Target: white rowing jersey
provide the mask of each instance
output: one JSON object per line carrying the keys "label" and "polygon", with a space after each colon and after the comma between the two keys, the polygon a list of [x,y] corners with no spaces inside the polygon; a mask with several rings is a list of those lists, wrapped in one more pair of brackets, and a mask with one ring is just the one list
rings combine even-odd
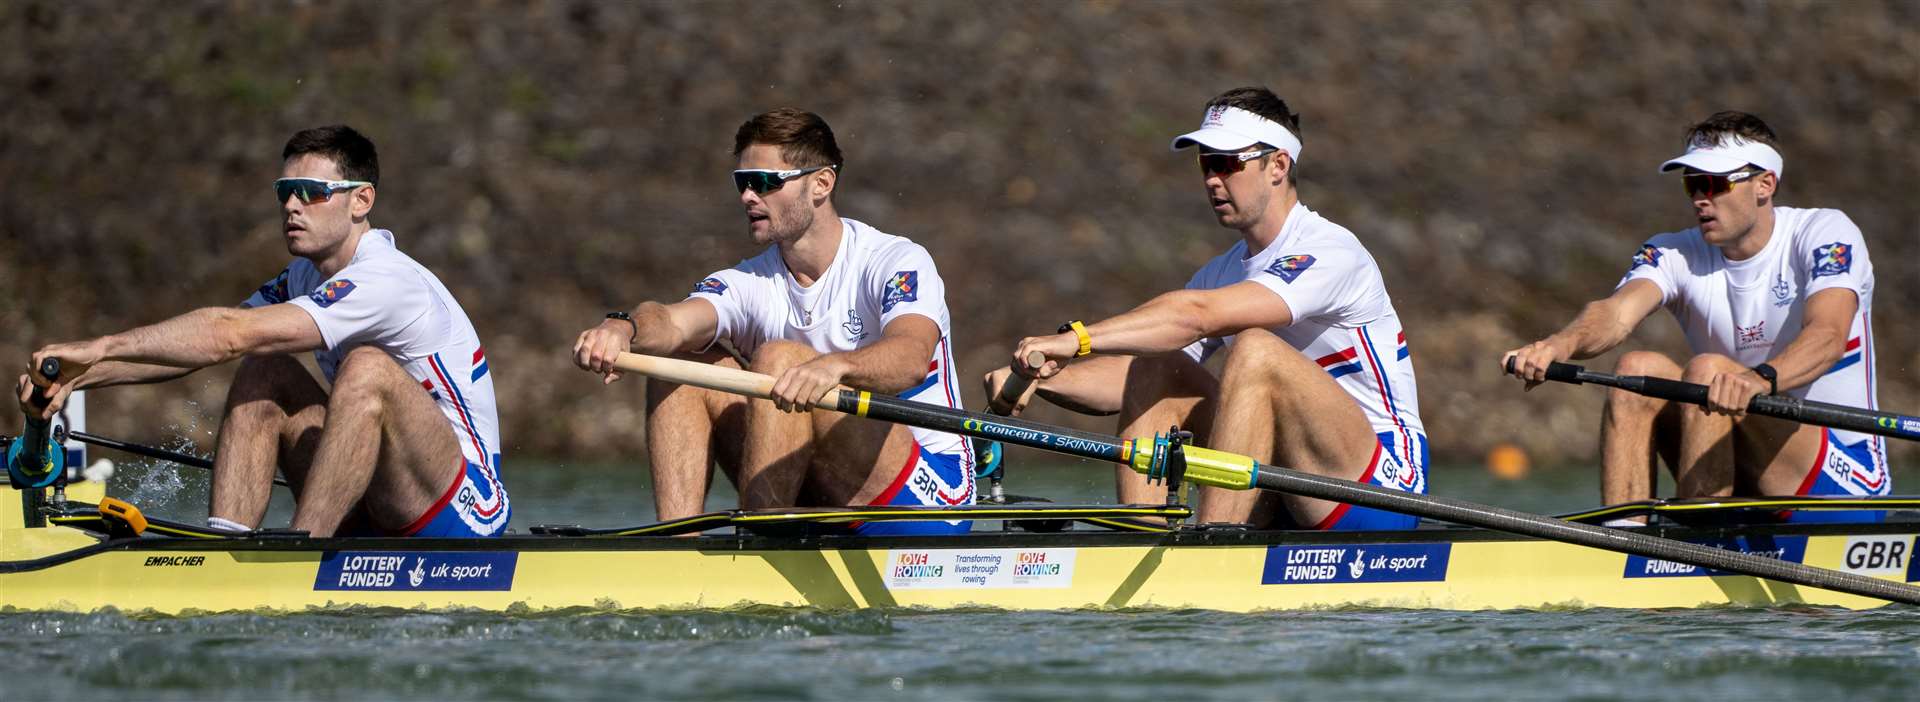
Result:
{"label": "white rowing jersey", "polygon": [[[708,301],[714,307],[718,322],[715,340],[725,338],[748,357],[766,340],[784,340],[802,343],[824,354],[849,351],[878,342],[886,325],[907,314],[921,315],[935,323],[941,333],[921,383],[897,395],[909,400],[960,409],[961,397],[951,351],[951,324],[942,281],[927,250],[906,238],[887,234],[855,220],[844,218],[840,244],[826,272],[810,286],[799,286],[787,268],[777,245],[730,268],[713,273],[696,284],[688,298]],[[971,445],[956,434],[915,428],[911,431],[921,447],[932,453],[961,455],[963,469],[972,474]]]}
{"label": "white rowing jersey", "polygon": [[[1705,242],[1698,227],[1654,236],[1641,246],[1616,289],[1635,280],[1648,280],[1661,290],[1661,303],[1678,319],[1692,352],[1722,354],[1748,367],[1764,363],[1784,350],[1800,331],[1807,298],[1827,289],[1851,290],[1859,302],[1839,360],[1809,385],[1783,390],[1783,394],[1816,401],[1860,407],[1878,408],[1870,311],[1875,277],[1860,228],[1839,210],[1774,207],[1774,230],[1765,247],[1757,255],[1742,261],[1727,260],[1720,249]],[[1867,448],[1879,475],[1885,475],[1884,441],[1874,436]],[[1868,435],[1845,433],[1851,439],[1865,441]]]}
{"label": "white rowing jersey", "polygon": [[332,277],[324,277],[308,259],[298,258],[241,304],[246,308],[289,302],[307,312],[320,330],[325,345],[314,357],[330,384],[343,357],[357,346],[371,346],[386,352],[433,397],[452,428],[466,458],[486,472],[492,495],[476,495],[475,514],[491,514],[485,503],[504,501],[498,475],[501,448],[493,379],[477,333],[460,305],[432,272],[396,248],[392,232],[380,228],[363,234],[350,263]]}
{"label": "white rowing jersey", "polygon": [[[1187,289],[1216,289],[1251,280],[1273,291],[1283,299],[1294,317],[1291,326],[1270,330],[1324,369],[1361,407],[1377,435],[1409,463],[1425,454],[1425,434],[1419,415],[1415,375],[1405,334],[1375,260],[1350,231],[1296,202],[1275,240],[1261,251],[1250,256],[1244,239],[1207,264],[1188,281]],[[1424,469],[1417,469],[1381,482],[1406,490],[1425,493]],[[1187,355],[1203,362],[1232,339],[1205,338],[1185,348]]]}

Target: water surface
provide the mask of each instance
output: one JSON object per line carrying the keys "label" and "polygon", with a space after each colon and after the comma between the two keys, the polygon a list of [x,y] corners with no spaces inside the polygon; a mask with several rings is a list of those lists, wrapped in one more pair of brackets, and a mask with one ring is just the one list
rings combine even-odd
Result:
{"label": "water surface", "polygon": [[[518,614],[359,609],[295,614],[237,614],[179,618],[108,612],[85,614],[0,613],[0,648],[14,664],[0,696],[26,699],[131,697],[145,699],[815,699],[848,700],[1276,699],[1383,698],[1420,699],[1698,697],[1745,699],[1911,698],[1920,693],[1920,609],[1901,606],[1862,613],[1809,607],[1451,612],[1357,609],[1245,614],[1161,610],[1036,612],[883,610],[848,612],[769,608],[725,611],[576,611]],[[524,463],[507,467],[519,527],[551,522],[608,526],[652,519],[644,471],[632,467]],[[1476,469],[1440,469],[1432,480],[1440,493],[1547,513],[1589,507],[1597,488],[1591,472],[1553,470],[1519,482],[1496,481]],[[116,494],[135,495],[154,512],[190,519],[204,516],[204,479],[128,462],[112,486]],[[1031,464],[1016,464],[1008,489],[1062,500],[1111,501],[1108,469],[1087,463]],[[711,505],[727,507],[733,494],[719,485]],[[289,506],[279,498],[270,519],[285,520]]]}

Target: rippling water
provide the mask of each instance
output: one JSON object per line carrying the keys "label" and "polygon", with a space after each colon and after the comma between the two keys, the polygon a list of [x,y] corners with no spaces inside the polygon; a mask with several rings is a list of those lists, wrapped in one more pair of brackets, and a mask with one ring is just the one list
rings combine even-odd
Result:
{"label": "rippling water", "polygon": [[590,612],[510,615],[363,610],[282,616],[242,615],[154,619],[103,613],[84,615],[17,614],[0,617],[4,651],[14,663],[4,695],[25,698],[413,698],[1022,699],[1400,697],[1405,699],[1694,697],[1780,699],[1838,693],[1880,698],[1906,697],[1920,688],[1911,674],[1920,657],[1920,611],[1904,608],[1855,613],[1815,609],[1608,610],[1491,612],[1344,610],[1241,615],[1193,611],[1061,612],[1054,613],[756,610],[721,612]]}
{"label": "rippling water", "polygon": [[[1836,695],[1905,700],[1920,692],[1920,609],[1900,606],[1863,613],[1813,608],[1460,612],[1354,609],[1246,614],[1166,610],[1040,612],[882,610],[851,612],[774,609],[670,612],[584,610],[535,614],[433,613],[364,609],[285,615],[244,614],[179,618],[120,614],[0,613],[0,651],[10,663],[0,698],[316,699],[605,698],[633,699],[943,699],[1018,700],[1193,698],[1250,700],[1343,697],[1422,699],[1814,698]],[[639,471],[596,467],[511,466],[518,524],[569,521],[605,526],[651,518]],[[1525,482],[1501,483],[1462,469],[1435,476],[1446,494],[1547,512],[1586,507],[1594,482],[1589,473],[1549,473]],[[1061,466],[1016,472],[1014,491],[1071,499],[1108,499],[1103,471]],[[129,493],[162,476],[129,466],[114,486]],[[191,495],[165,507],[184,517],[205,508]]]}

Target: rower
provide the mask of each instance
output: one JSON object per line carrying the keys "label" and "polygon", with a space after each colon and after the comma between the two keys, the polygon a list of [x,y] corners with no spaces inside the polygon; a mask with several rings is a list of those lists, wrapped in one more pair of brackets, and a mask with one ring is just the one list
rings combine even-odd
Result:
{"label": "rower", "polygon": [[[1622,355],[1615,370],[1620,375],[1679,379],[1709,387],[1705,406],[1686,405],[1618,389],[1609,392],[1601,425],[1602,497],[1609,505],[1651,499],[1657,481],[1656,455],[1674,472],[1677,497],[1787,495],[1885,496],[1892,490],[1883,438],[1747,414],[1751,399],[1767,393],[1871,409],[1876,405],[1871,305],[1875,276],[1860,229],[1840,210],[1781,207],[1776,202],[1784,170],[1776,135],[1758,116],[1732,111],[1715,114],[1687,130],[1685,153],[1662,164],[1661,171],[1678,170],[1692,210],[1693,227],[1652,237],[1639,247],[1611,296],[1592,302],[1560,332],[1505,354],[1501,361],[1531,388],[1544,380],[1551,363],[1592,357],[1619,346],[1657,306],[1669,309],[1682,326],[1692,355],[1682,363],[1654,351],[1635,350]],[[1878,512],[1796,512],[1794,521],[1878,520]]]}
{"label": "rower", "polygon": [[[215,465],[209,525],[229,532],[256,529],[264,519],[276,465],[285,473],[297,498],[292,527],[319,537],[347,531],[387,535],[490,536],[503,532],[511,512],[498,473],[500,444],[491,375],[477,335],[459,304],[430,271],[396,248],[394,235],[369,223],[380,173],[374,143],[348,126],[301,130],[283,148],[281,177],[274,182],[286,243],[294,261],[236,308],[205,308],[118,334],[43,347],[32,355],[32,366],[58,360],[61,373],[52,381],[21,375],[18,390],[23,410],[43,419],[53,417],[76,389],[165,381],[244,356],[228,394]],[[291,354],[310,350],[329,385],[325,389]],[[44,407],[32,406],[37,383],[52,400]]]}
{"label": "rower", "polygon": [[[1309,472],[1424,495],[1428,452],[1405,335],[1376,262],[1354,234],[1299,202],[1295,173],[1302,149],[1298,115],[1266,88],[1239,88],[1208,101],[1200,129],[1172,141],[1175,151],[1197,145],[1203,186],[1220,226],[1238,232],[1241,239],[1195,274],[1184,290],[1166,293],[1122,315],[1096,323],[1071,322],[1052,335],[1021,339],[1012,366],[989,375],[988,384],[996,388],[1012,372],[1039,376],[1038,395],[1070,409],[1119,414],[1123,436],[1152,436],[1176,425],[1193,432],[1198,443]],[[1417,525],[1413,516],[1305,497],[1207,488],[1201,494],[1199,521],[1323,529],[1403,529]],[[1116,470],[1121,503],[1146,503],[1161,497],[1145,477],[1123,465]],[[1226,348],[1225,370],[1217,380],[1201,363]],[[1047,360],[1037,366],[1025,358],[1036,350]]]}
{"label": "rower", "polygon": [[[943,282],[929,254],[921,245],[837,214],[834,198],[844,162],[829,125],[814,113],[788,108],[758,114],[740,126],[735,136],[733,177],[751,238],[764,252],[698,280],[687,298],[671,304],[644,302],[581,333],[574,348],[576,365],[615,382],[621,375],[612,365],[622,351],[675,355],[778,377],[769,402],[658,381],[648,382],[647,437],[658,517],[669,521],[703,512],[712,466],[716,462],[738,487],[741,508],[873,505],[962,505],[975,503],[974,458],[968,442],[951,433],[879,423],[811,409],[814,400],[841,384],[947,407],[960,407]],[[967,531],[968,521],[915,523],[869,523],[858,528],[862,534],[945,533]],[[733,358],[722,341],[745,357]]]}

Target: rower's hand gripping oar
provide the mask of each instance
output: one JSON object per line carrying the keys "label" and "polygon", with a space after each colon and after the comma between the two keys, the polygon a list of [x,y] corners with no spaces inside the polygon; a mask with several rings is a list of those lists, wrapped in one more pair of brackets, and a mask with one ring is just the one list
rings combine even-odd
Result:
{"label": "rower's hand gripping oar", "polygon": [[[1408,493],[1388,488],[1260,464],[1247,456],[1185,445],[1185,480],[1222,488],[1268,490],[1398,512],[1421,517],[1717,570],[1908,604],[1920,604],[1920,589],[1903,583],[1657,537],[1630,530],[1604,528],[1445,497]],[[987,438],[1094,460],[1122,463],[1150,476],[1166,468],[1166,454],[1173,449],[1165,436],[1129,440],[1049,426],[1023,419],[1003,418],[838,387],[813,402],[816,407],[924,428]],[[762,374],[689,361],[623,353],[616,358],[614,367],[671,382],[769,399],[775,379]]]}
{"label": "rower's hand gripping oar", "polygon": [[[1894,438],[1920,441],[1920,419],[1916,417],[1802,399],[1786,395],[1757,395],[1749,403],[1747,413],[1838,429]],[[1588,383],[1625,390],[1650,397],[1702,406],[1707,405],[1709,386],[1650,376],[1623,376],[1589,370],[1579,365],[1552,362],[1545,371],[1545,379],[1575,385]],[[1507,372],[1514,373],[1515,359],[1508,358]]]}
{"label": "rower's hand gripping oar", "polygon": [[[53,484],[65,475],[65,452],[52,432],[52,421],[38,416],[39,412],[26,412],[22,436],[9,444],[6,457],[9,484],[16,489],[41,489]],[[58,358],[46,358],[37,370],[44,379],[52,381],[58,378],[61,368]],[[29,404],[36,410],[45,410],[52,401],[45,388],[34,385]]]}
{"label": "rower's hand gripping oar", "polygon": [[[989,479],[990,489],[986,502],[994,504],[1004,504],[1006,499],[1002,483],[1005,473],[1005,447],[997,440],[974,437],[973,442],[976,464],[976,477]],[[1019,402],[1037,378],[1016,372],[1011,372],[998,391],[989,399],[988,410],[992,414],[1005,417],[1013,416]],[[1027,354],[1028,366],[1037,368],[1045,362],[1045,356],[1037,350]]]}

